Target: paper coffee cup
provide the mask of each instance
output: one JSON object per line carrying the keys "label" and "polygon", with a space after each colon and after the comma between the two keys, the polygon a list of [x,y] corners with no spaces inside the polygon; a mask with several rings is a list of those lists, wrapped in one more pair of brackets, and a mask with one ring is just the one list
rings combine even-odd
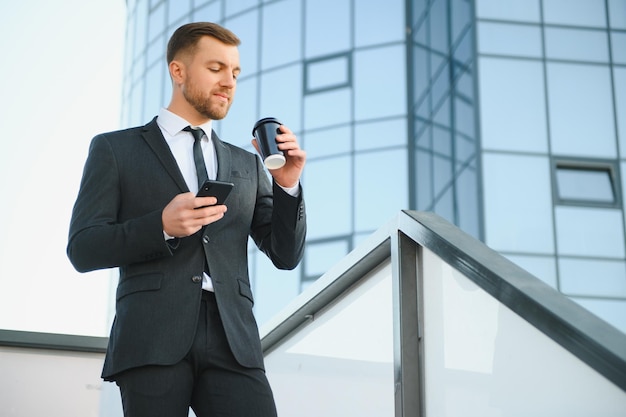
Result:
{"label": "paper coffee cup", "polygon": [[270,117],[261,119],[255,123],[252,133],[256,139],[259,146],[260,153],[265,165],[269,169],[276,169],[280,168],[285,164],[286,160],[283,152],[279,150],[276,140],[276,135],[280,133],[278,128],[282,125],[276,118]]}

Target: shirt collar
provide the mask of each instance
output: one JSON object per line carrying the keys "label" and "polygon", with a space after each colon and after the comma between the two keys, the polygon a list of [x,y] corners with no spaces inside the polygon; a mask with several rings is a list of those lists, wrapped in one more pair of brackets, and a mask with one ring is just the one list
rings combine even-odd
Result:
{"label": "shirt collar", "polygon": [[[158,115],[157,122],[169,135],[173,137],[185,128],[191,124],[185,120],[185,119],[168,110],[165,108],[161,108]],[[211,140],[212,120],[208,120],[207,122],[195,127],[200,127],[205,133],[208,139]]]}

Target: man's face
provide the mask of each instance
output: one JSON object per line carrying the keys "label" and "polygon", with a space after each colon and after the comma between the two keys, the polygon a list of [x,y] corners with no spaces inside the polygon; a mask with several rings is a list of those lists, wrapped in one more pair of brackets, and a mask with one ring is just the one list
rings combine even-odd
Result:
{"label": "man's face", "polygon": [[226,116],[234,98],[237,77],[240,71],[238,47],[225,44],[212,37],[204,36],[198,43],[198,48],[195,55],[189,57],[186,67],[186,75],[182,90],[183,95],[188,103],[199,113],[211,120],[220,120]]}

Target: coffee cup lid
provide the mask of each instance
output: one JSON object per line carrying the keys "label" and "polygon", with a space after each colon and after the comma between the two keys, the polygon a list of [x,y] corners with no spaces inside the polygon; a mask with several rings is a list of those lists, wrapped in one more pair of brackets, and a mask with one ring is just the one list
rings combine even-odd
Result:
{"label": "coffee cup lid", "polygon": [[263,118],[257,121],[254,126],[252,132],[254,136],[254,131],[260,126],[265,123],[271,122],[276,123],[280,125],[282,125],[282,123],[277,119],[273,117],[265,117],[267,118]]}

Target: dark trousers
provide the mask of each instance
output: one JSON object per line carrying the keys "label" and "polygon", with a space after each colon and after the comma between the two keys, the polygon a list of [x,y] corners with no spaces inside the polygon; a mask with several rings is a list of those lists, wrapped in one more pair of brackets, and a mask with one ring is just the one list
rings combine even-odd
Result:
{"label": "dark trousers", "polygon": [[191,406],[197,417],[276,417],[276,410],[272,393],[264,371],[260,369],[245,368],[238,364],[232,354],[227,341],[217,307],[214,294],[204,291],[196,335],[191,350],[181,362],[171,366],[146,366],[125,371],[117,377],[116,382],[120,388],[125,417],[187,417]]}

